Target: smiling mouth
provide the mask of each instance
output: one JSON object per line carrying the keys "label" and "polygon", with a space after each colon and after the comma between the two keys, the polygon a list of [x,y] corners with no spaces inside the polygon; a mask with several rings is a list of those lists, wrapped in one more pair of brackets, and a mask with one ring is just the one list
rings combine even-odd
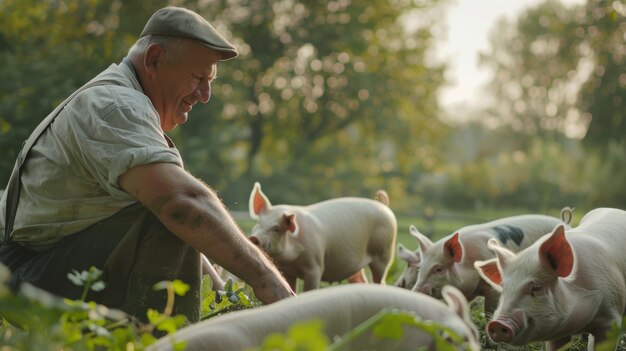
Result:
{"label": "smiling mouth", "polygon": [[183,100],[183,106],[185,111],[186,109],[186,112],[190,112],[192,109],[194,104],[188,102]]}

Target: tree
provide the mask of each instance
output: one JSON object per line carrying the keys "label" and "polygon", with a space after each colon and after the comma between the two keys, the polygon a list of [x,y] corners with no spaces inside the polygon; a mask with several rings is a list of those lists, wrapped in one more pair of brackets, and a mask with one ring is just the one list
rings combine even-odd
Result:
{"label": "tree", "polygon": [[[290,191],[280,191],[276,201],[290,200],[302,202],[346,194],[372,196],[377,187],[388,187],[395,204],[399,204],[416,172],[436,166],[437,149],[434,145],[447,128],[438,119],[439,110],[436,95],[443,82],[444,65],[429,59],[429,52],[435,44],[432,34],[443,1],[395,1],[379,0],[367,2],[332,1],[328,2],[250,0],[180,1],[175,4],[197,10],[237,46],[241,54],[236,60],[220,63],[210,104],[195,107],[188,124],[171,133],[191,172],[217,188],[228,204],[244,204],[253,180],[267,181],[266,189],[287,184]],[[4,156],[0,161],[0,182],[6,182],[21,143],[41,119],[75,89],[113,62],[119,62],[128,48],[137,38],[149,15],[169,2],[99,0],[85,1],[23,1],[10,0],[0,2],[1,81],[0,86],[0,146]],[[407,13],[422,24],[414,31],[407,31]]]}
{"label": "tree", "polygon": [[534,8],[529,9],[514,22],[500,21],[491,36],[492,50],[481,55],[481,62],[494,70],[494,76],[489,88],[495,96],[489,113],[492,119],[528,134],[550,136],[564,135],[577,138],[585,137],[585,143],[596,148],[604,148],[608,140],[621,140],[626,130],[622,105],[626,103],[626,75],[622,74],[626,56],[626,9],[622,2],[589,0],[586,5],[566,7],[556,0],[548,0]]}
{"label": "tree", "polygon": [[[227,30],[241,51],[241,58],[221,64],[214,90],[220,101],[206,106],[206,117],[191,121],[195,127],[179,131],[186,147],[196,148],[205,142],[218,144],[209,156],[201,150],[191,151],[194,156],[206,160],[211,159],[211,169],[196,169],[196,173],[215,183],[232,182],[224,197],[246,199],[252,180],[271,181],[267,191],[280,187],[279,200],[308,201],[302,194],[310,194],[317,199],[335,194],[359,194],[373,196],[375,188],[396,182],[398,194],[405,192],[407,174],[424,166],[416,154],[425,154],[429,160],[436,159],[434,148],[427,147],[444,132],[445,127],[437,118],[439,111],[436,94],[443,82],[443,64],[428,64],[427,52],[435,44],[431,31],[436,22],[426,22],[414,33],[407,32],[402,15],[417,10],[415,20],[427,19],[426,14],[437,9],[437,2],[371,1],[367,2],[249,1],[215,1],[197,10],[213,20],[220,29]],[[206,130],[205,136],[192,135],[197,130]],[[195,166],[208,163],[191,161]]]}
{"label": "tree", "polygon": [[[0,149],[2,153],[0,160],[0,184],[6,184],[10,175],[17,154],[21,148],[22,143],[40,121],[71,93],[113,62],[118,62],[136,38],[147,18],[145,13],[151,13],[159,4],[155,2],[140,1],[126,2],[98,0],[86,1],[63,1],[49,0],[39,1],[8,0],[0,2],[0,78]],[[149,9],[141,11],[134,11],[145,7]]]}
{"label": "tree", "polygon": [[584,20],[582,24],[576,28],[576,33],[582,33],[584,41],[589,48],[589,58],[592,62],[593,68],[592,72],[580,91],[579,96],[578,106],[590,121],[588,130],[584,140],[586,144],[600,150],[606,150],[609,140],[622,145],[622,152],[626,151],[624,140],[626,133],[626,116],[624,112],[626,105],[626,42],[626,6],[623,1],[589,1],[584,8],[583,16]]}

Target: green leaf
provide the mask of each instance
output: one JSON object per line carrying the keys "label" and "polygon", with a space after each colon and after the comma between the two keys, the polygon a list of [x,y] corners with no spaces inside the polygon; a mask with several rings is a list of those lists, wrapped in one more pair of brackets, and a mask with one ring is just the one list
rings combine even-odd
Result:
{"label": "green leaf", "polygon": [[176,279],[172,283],[174,291],[177,295],[182,296],[183,296],[189,291],[190,287],[189,285],[180,280]]}

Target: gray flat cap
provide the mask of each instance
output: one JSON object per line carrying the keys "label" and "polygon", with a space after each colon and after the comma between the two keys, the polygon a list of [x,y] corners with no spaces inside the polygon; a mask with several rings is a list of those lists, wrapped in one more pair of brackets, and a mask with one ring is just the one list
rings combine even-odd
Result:
{"label": "gray flat cap", "polygon": [[237,56],[238,52],[235,47],[219,34],[211,24],[198,14],[190,10],[184,8],[171,6],[157,10],[149,19],[141,33],[140,37],[151,34],[158,35],[180,37],[193,39],[214,50],[221,52],[222,56],[221,61],[231,59]]}

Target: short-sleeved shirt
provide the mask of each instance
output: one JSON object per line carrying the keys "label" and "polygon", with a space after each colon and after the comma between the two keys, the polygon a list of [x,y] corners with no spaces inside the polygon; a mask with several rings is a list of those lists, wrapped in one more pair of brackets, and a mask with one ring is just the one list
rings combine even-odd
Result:
{"label": "short-sleeved shirt", "polygon": [[[176,148],[170,146],[160,126],[159,115],[149,99],[143,92],[130,63],[126,60],[120,64],[113,64],[94,79],[113,80],[119,85],[108,85],[91,87],[78,94],[59,114],[31,149],[29,156],[22,168],[22,187],[12,235],[12,239],[28,248],[39,251],[44,250],[65,236],[82,230],[95,223],[112,215],[136,200],[119,186],[118,177],[133,167],[144,164],[162,162],[184,165]],[[6,192],[0,202],[0,228],[4,234]]]}

